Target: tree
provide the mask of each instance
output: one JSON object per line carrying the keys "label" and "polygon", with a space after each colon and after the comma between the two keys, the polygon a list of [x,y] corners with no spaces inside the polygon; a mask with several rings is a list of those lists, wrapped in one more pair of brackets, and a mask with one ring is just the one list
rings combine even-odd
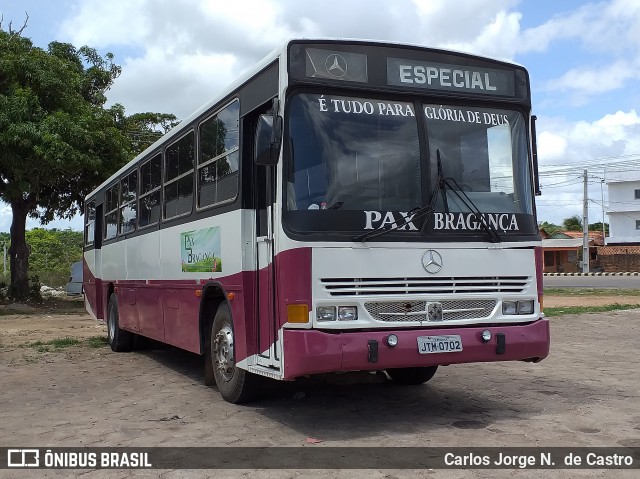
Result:
{"label": "tree", "polygon": [[[593,231],[602,232],[602,222],[596,222],[594,223],[590,223],[588,226],[589,231]],[[604,223],[606,236],[607,235],[609,234],[609,225],[608,223]]]}
{"label": "tree", "polygon": [[582,219],[578,215],[574,215],[573,217],[567,218],[563,220],[563,226],[565,230],[570,231],[583,231]]}
{"label": "tree", "polygon": [[70,265],[74,262],[82,259],[83,232],[69,230],[46,229],[40,228],[34,228],[26,232],[26,238],[30,252],[29,261],[30,270],[36,273],[49,272],[64,272],[68,274]]}
{"label": "tree", "polygon": [[546,221],[543,221],[538,224],[539,229],[541,229],[545,230],[547,234],[552,235],[562,230],[562,227]]}
{"label": "tree", "polygon": [[17,300],[28,297],[28,250],[25,238],[25,228],[27,215],[47,223],[55,217],[70,218],[82,208],[83,199],[92,189],[120,167],[131,157],[132,147],[129,140],[117,123],[117,110],[103,108],[106,98],[105,93],[120,73],[120,67],[113,63],[113,55],[100,56],[94,49],[84,46],[78,49],[67,43],[51,42],[46,50],[34,46],[30,40],[21,36],[23,28],[15,32],[10,25],[5,32],[0,19],[0,198],[11,205],[12,213],[10,262],[11,272],[11,293]]}
{"label": "tree", "polygon": [[172,114],[147,112],[143,113],[137,113],[126,117],[124,105],[119,104],[115,104],[111,109],[115,117],[118,127],[129,137],[131,144],[132,154],[137,155],[143,151],[171,129],[179,124],[179,120]]}

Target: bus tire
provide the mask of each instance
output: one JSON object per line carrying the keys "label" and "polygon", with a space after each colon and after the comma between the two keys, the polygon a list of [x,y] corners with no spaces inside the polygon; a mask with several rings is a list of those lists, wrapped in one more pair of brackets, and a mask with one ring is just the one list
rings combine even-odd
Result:
{"label": "bus tire", "polygon": [[438,368],[437,364],[436,366],[407,368],[387,369],[386,372],[394,382],[404,385],[419,385],[427,382],[433,378]]}
{"label": "bus tire", "polygon": [[107,327],[108,341],[112,351],[117,352],[131,351],[133,343],[133,333],[119,328],[119,317],[117,299],[116,295],[112,294],[109,299],[108,305],[107,322]]}
{"label": "bus tire", "polygon": [[216,385],[222,397],[227,401],[234,404],[242,403],[250,400],[255,396],[259,377],[243,369],[237,367],[235,362],[234,337],[233,323],[228,304],[224,301],[218,308],[210,328],[209,345],[206,352],[207,369],[212,370]]}

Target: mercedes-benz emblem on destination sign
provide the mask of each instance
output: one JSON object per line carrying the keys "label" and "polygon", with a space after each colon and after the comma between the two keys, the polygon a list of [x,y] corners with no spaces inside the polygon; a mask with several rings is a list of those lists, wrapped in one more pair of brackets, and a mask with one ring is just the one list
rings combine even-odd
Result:
{"label": "mercedes-benz emblem on destination sign", "polygon": [[348,66],[346,61],[343,56],[336,54],[332,54],[327,57],[325,62],[325,66],[329,75],[336,78],[341,78],[346,75]]}
{"label": "mercedes-benz emblem on destination sign", "polygon": [[443,263],[442,257],[437,251],[433,250],[427,250],[422,257],[422,263],[424,268],[428,273],[433,274],[438,273],[442,269]]}

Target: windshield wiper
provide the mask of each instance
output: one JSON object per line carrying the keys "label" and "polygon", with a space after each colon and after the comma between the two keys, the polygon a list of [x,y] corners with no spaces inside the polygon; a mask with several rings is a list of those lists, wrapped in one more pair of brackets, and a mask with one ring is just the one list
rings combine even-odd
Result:
{"label": "windshield wiper", "polygon": [[441,193],[445,212],[449,213],[447,190],[452,191],[470,212],[475,215],[477,220],[485,231],[486,231],[490,241],[494,243],[501,242],[501,238],[496,228],[491,224],[483,220],[481,212],[475,204],[462,189],[454,178],[444,177],[440,151],[438,148],[436,151],[437,163],[437,173],[436,186],[432,194],[429,204],[421,207],[415,208],[408,213],[406,221],[399,225],[388,229],[371,231],[358,236],[353,237],[353,241],[359,241],[364,242],[369,239],[381,236],[393,231],[398,231],[415,220],[426,216],[419,233],[423,234],[427,227],[431,214],[435,212],[435,206],[438,194]]}
{"label": "windshield wiper", "polygon": [[449,212],[446,190],[452,191],[468,210],[475,215],[477,221],[487,233],[489,240],[493,243],[501,242],[501,237],[496,228],[489,222],[484,220],[479,209],[475,204],[463,190],[454,178],[448,178],[443,176],[442,171],[442,164],[439,148],[436,151],[437,156],[438,180],[437,190],[442,191],[445,212]]}

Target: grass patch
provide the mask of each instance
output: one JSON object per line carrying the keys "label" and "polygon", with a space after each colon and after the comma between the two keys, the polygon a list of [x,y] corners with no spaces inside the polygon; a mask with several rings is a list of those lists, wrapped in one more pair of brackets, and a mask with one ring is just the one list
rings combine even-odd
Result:
{"label": "grass patch", "polygon": [[86,339],[85,341],[88,346],[92,348],[99,348],[104,347],[108,345],[108,340],[106,336],[94,336]]}
{"label": "grass patch", "polygon": [[636,309],[640,308],[640,305],[636,304],[619,304],[615,304],[596,306],[579,306],[557,307],[545,307],[544,312],[545,316],[550,317],[571,314],[578,314],[589,313],[606,312],[622,310]]}
{"label": "grass patch", "polygon": [[77,339],[69,337],[65,337],[63,338],[57,338],[46,342],[40,341],[29,343],[24,345],[24,347],[30,347],[34,349],[39,352],[49,352],[51,347],[59,349],[68,347],[79,344],[81,342]]}
{"label": "grass patch", "polygon": [[86,338],[79,339],[68,337],[59,338],[48,341],[37,341],[21,345],[21,347],[31,348],[40,353],[50,352],[55,349],[61,349],[77,345],[85,345],[91,348],[100,348],[108,345],[108,340],[106,336],[94,336]]}
{"label": "grass patch", "polygon": [[544,295],[557,296],[640,296],[640,289],[608,289],[586,288],[544,288]]}

